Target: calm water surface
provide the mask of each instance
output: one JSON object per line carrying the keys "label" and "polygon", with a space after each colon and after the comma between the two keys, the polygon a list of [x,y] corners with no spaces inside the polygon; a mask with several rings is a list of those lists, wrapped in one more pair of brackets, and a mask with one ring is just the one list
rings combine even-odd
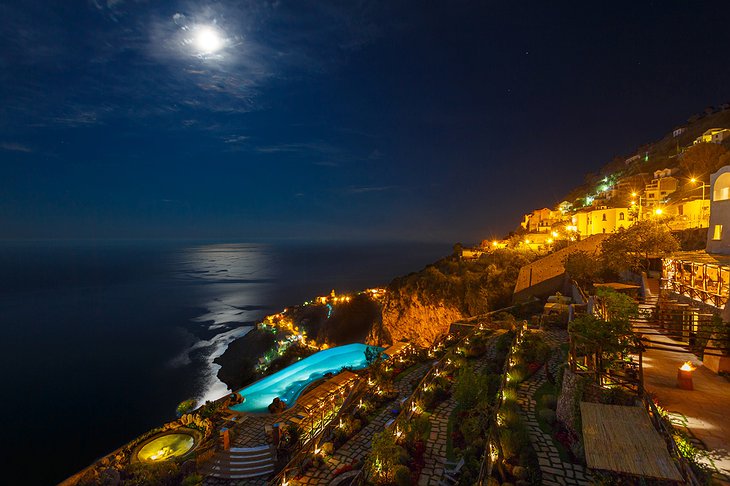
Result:
{"label": "calm water surface", "polygon": [[216,379],[212,359],[224,351],[227,344],[248,331],[264,315],[336,289],[343,292],[387,283],[392,277],[413,271],[451,252],[449,244],[383,244],[379,245],[115,242],[28,242],[24,243],[0,243],[0,323],[5,334],[0,361],[3,379],[5,420],[3,436],[8,452],[1,456],[6,484],[51,484],[62,479],[139,434],[173,417],[176,404],[189,397],[214,398],[226,392],[225,386]]}

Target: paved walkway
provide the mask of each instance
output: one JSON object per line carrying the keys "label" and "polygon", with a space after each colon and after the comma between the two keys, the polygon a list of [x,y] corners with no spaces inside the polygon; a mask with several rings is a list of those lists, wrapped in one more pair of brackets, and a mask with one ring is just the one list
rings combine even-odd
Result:
{"label": "paved walkway", "polygon": [[[730,415],[727,408],[730,403],[730,382],[703,366],[695,355],[684,352],[649,349],[643,354],[644,382],[646,390],[655,396],[659,404],[673,415],[680,428],[684,427],[706,447],[709,457],[703,462],[712,463],[726,476],[730,476]],[[693,373],[694,391],[679,389],[677,385],[677,369],[686,361],[692,362],[697,368]],[[676,344],[671,338],[657,332],[650,335],[650,340]],[[644,335],[648,336],[648,332],[644,331]]]}
{"label": "paved walkway", "polygon": [[334,473],[337,469],[349,464],[355,464],[362,460],[370,450],[373,435],[377,432],[383,430],[386,422],[393,417],[390,411],[401,399],[409,397],[413,391],[413,387],[421,380],[431,366],[430,362],[415,367],[410,370],[395,383],[395,387],[399,395],[392,401],[388,403],[378,415],[371,420],[371,422],[342,446],[318,468],[308,470],[305,476],[298,479],[292,479],[289,485],[326,485],[335,479]]}
{"label": "paved walkway", "polygon": [[[444,478],[444,474],[446,458],[446,449],[448,441],[448,423],[451,415],[457,404],[456,400],[452,396],[437,406],[430,418],[431,426],[430,438],[427,442],[424,457],[424,467],[419,478],[418,486],[438,486]],[[474,372],[481,372],[496,355],[496,345],[497,339],[502,333],[495,333],[485,354],[477,360],[474,366]]]}
{"label": "paved walkway", "polygon": [[[518,403],[520,407],[520,412],[528,428],[531,443],[537,455],[542,477],[542,484],[547,486],[564,485],[588,485],[592,484],[590,472],[582,465],[562,461],[551,435],[541,431],[537,421],[537,406],[534,396],[536,390],[546,382],[546,367],[543,367],[520,385],[518,389]],[[554,348],[567,341],[567,334],[563,331],[550,331],[544,333],[546,341]],[[558,352],[553,354],[547,365],[550,369],[552,376],[556,376],[561,363]]]}

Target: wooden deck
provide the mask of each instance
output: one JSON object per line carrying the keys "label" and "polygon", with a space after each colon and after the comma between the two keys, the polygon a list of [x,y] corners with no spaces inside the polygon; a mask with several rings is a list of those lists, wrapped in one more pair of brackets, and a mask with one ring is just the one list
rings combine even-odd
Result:
{"label": "wooden deck", "polygon": [[587,465],[591,468],[653,478],[684,482],[668,451],[664,440],[654,427],[643,408],[580,402]]}
{"label": "wooden deck", "polygon": [[396,356],[411,344],[408,342],[396,342],[396,343],[384,350],[383,354],[387,355],[390,359]]}
{"label": "wooden deck", "polygon": [[354,382],[358,377],[358,375],[349,371],[344,371],[327,380],[297,400],[297,404],[308,411],[312,411],[318,409],[321,403],[324,403],[332,394],[341,391],[346,386]]}

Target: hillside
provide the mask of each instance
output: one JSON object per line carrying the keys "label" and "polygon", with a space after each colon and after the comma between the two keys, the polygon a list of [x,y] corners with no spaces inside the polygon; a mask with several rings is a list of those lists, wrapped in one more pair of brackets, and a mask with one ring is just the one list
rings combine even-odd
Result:
{"label": "hillside", "polygon": [[534,259],[534,253],[510,249],[501,249],[482,255],[478,260],[469,261],[453,256],[442,259],[418,272],[394,279],[390,284],[382,307],[382,320],[372,328],[368,341],[377,344],[391,343],[403,339],[410,340],[427,347],[439,336],[446,332],[452,322],[510,305],[514,287],[520,268]]}
{"label": "hillside", "polygon": [[[651,180],[655,171],[667,168],[679,168],[679,163],[682,151],[693,144],[694,140],[710,128],[723,127],[730,127],[730,106],[723,104],[723,109],[719,109],[711,113],[704,113],[691,116],[685,125],[678,127],[685,130],[675,137],[673,129],[659,140],[637,147],[636,152],[615,157],[595,173],[590,173],[585,176],[585,183],[571,190],[563,199],[575,205],[588,194],[594,193],[603,183],[614,184],[620,181],[627,182],[629,186],[639,187]],[[627,163],[631,158],[637,156],[637,160]]]}

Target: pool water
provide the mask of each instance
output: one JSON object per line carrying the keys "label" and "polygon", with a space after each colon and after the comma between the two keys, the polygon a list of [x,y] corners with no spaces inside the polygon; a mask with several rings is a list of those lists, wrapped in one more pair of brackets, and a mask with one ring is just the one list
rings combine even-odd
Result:
{"label": "pool water", "polygon": [[337,347],[320,351],[250,385],[238,392],[245,398],[244,402],[231,407],[231,409],[242,412],[267,412],[274,398],[278,397],[290,407],[294,404],[304,388],[311,383],[323,377],[328,373],[339,373],[342,368],[361,369],[366,367],[365,351],[369,346],[364,344],[356,343]]}

